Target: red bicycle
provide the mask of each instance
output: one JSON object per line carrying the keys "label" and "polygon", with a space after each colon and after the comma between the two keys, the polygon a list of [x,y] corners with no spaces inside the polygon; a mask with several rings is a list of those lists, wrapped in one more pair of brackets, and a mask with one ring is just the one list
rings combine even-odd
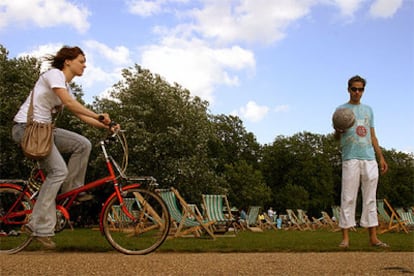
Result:
{"label": "red bicycle", "polygon": [[[100,140],[99,144],[101,148],[108,172],[107,176],[65,193],[57,195],[56,206],[57,222],[55,228],[56,233],[60,231],[70,222],[69,208],[76,202],[77,195],[103,185],[112,185],[114,191],[103,203],[99,218],[99,227],[101,232],[112,246],[121,253],[135,255],[147,254],[157,249],[165,240],[169,232],[170,224],[170,216],[167,206],[159,195],[153,191],[158,185],[155,178],[150,176],[138,177],[129,177],[124,174],[128,163],[128,151],[127,142],[123,131],[119,131]],[[45,177],[41,169],[35,166],[28,180],[11,179],[5,180],[0,180],[0,253],[13,254],[25,249],[31,242],[33,238],[20,229],[27,223],[36,200],[37,193]],[[122,162],[120,166],[107,150],[110,146],[123,148]]]}

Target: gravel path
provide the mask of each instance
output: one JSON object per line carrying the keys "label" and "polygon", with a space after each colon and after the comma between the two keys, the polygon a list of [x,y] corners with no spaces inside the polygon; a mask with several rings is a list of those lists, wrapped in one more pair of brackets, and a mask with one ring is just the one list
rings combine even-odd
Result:
{"label": "gravel path", "polygon": [[105,253],[68,253],[40,252],[24,252],[13,255],[0,255],[0,275],[4,276],[23,275],[108,275],[115,276],[120,275],[124,276],[131,275],[278,275],[408,275],[414,275],[414,252],[355,252],[311,253],[154,253],[143,256],[127,256],[117,252]]}

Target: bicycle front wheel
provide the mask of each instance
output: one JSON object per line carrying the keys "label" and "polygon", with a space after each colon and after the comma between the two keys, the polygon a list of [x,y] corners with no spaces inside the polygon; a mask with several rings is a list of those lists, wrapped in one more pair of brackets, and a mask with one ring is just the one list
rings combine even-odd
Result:
{"label": "bicycle front wheel", "polygon": [[124,254],[135,255],[141,255],[150,253],[157,249],[164,241],[169,233],[170,221],[170,215],[166,205],[159,195],[149,190],[136,188],[123,191],[122,194],[125,206],[128,211],[128,213],[123,210],[116,196],[106,205],[102,222],[104,234],[109,243],[117,250]]}
{"label": "bicycle front wheel", "polygon": [[28,196],[18,189],[11,187],[0,186],[0,254],[14,254],[24,249],[31,241],[32,237],[21,230],[22,226],[27,223],[33,207],[33,203]]}

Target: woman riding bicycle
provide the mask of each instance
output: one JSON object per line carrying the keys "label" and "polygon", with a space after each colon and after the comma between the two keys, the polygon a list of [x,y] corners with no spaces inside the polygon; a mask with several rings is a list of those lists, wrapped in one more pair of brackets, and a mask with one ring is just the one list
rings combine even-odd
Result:
{"label": "woman riding bicycle", "polygon": [[[49,249],[55,248],[55,244],[51,239],[53,235],[56,222],[56,206],[55,199],[60,189],[64,192],[83,186],[91,148],[91,142],[82,135],[60,128],[54,128],[54,144],[49,155],[39,161],[41,168],[45,171],[47,176],[41,188],[29,222],[25,225],[23,230],[30,233],[36,239]],[[98,114],[79,103],[72,93],[69,84],[75,76],[82,76],[87,64],[83,51],[78,47],[63,46],[54,56],[50,56],[46,59],[51,63],[52,68],[40,76],[31,92],[14,118],[15,123],[12,130],[12,136],[14,141],[19,144],[23,136],[27,120],[27,115],[33,92],[33,120],[43,123],[52,122],[52,115],[60,110],[65,106],[73,113],[83,121],[92,126],[102,128],[109,128],[111,120],[108,114]],[[78,197],[79,202],[91,199],[91,195],[84,193]],[[71,154],[67,165],[60,153]]]}

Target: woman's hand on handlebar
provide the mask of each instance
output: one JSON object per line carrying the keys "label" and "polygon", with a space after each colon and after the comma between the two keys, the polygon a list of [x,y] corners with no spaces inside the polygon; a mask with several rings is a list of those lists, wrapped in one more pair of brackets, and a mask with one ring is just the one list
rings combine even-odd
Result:
{"label": "woman's hand on handlebar", "polygon": [[102,123],[106,125],[109,125],[111,122],[111,118],[110,120],[109,114],[105,113],[101,113],[103,114],[99,114],[98,120]]}
{"label": "woman's hand on handlebar", "polygon": [[119,124],[118,124],[110,119],[109,114],[105,113],[101,113],[103,114],[99,114],[99,116],[98,120],[102,123],[107,126],[109,130],[113,133],[115,133],[121,129]]}
{"label": "woman's hand on handlebar", "polygon": [[111,121],[109,125],[108,124],[109,128],[109,131],[110,129],[111,133],[116,133],[121,130],[121,128],[119,124],[113,121]]}

